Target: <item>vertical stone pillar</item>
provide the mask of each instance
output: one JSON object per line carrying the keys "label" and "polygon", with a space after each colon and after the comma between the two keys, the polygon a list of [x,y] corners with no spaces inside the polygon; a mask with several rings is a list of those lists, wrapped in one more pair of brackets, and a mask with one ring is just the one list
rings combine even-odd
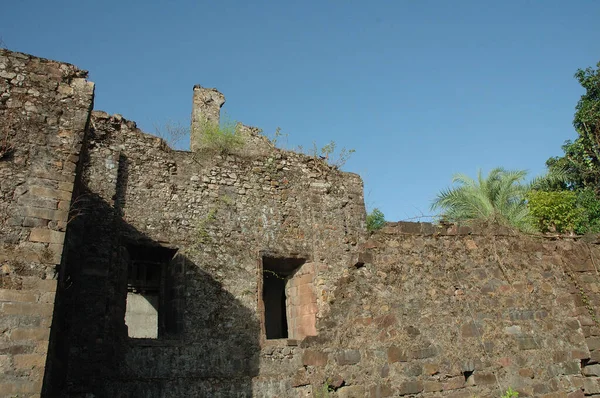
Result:
{"label": "vertical stone pillar", "polygon": [[191,121],[191,127],[190,134],[191,138],[190,147],[191,151],[197,151],[202,147],[201,136],[203,123],[207,121],[218,124],[220,119],[220,108],[224,105],[225,101],[224,95],[214,88],[204,88],[199,85],[195,85],[193,91],[193,105]]}

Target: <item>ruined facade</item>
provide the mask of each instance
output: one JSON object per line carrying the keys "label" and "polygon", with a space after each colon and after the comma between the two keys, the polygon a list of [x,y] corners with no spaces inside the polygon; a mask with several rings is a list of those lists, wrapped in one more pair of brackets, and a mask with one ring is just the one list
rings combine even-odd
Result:
{"label": "ruined facade", "polygon": [[0,51],[0,315],[0,396],[95,397],[317,397],[321,396],[358,397],[416,396],[425,397],[499,397],[509,386],[525,396],[572,397],[600,394],[600,330],[597,317],[600,289],[597,266],[600,254],[594,238],[553,240],[414,223],[390,224],[373,236],[366,233],[362,180],[356,175],[340,171],[315,158],[274,148],[256,129],[241,126],[245,146],[220,154],[201,144],[203,120],[216,122],[225,97],[216,90],[194,86],[191,152],[171,150],[161,139],[144,133],[123,117],[93,110],[93,84],[85,80],[86,73],[70,65],[7,51]]}

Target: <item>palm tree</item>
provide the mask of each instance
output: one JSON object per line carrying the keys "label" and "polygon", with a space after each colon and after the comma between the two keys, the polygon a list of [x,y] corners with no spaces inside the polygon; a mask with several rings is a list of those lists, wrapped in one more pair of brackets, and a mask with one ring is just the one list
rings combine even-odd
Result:
{"label": "palm tree", "polygon": [[489,172],[487,178],[483,177],[480,169],[478,172],[477,181],[463,174],[454,174],[452,182],[459,185],[441,191],[436,198],[431,206],[432,210],[442,210],[442,218],[451,222],[468,222],[481,221],[489,223],[497,223],[516,227],[523,230],[531,230],[531,225],[528,218],[529,213],[525,199],[525,195],[530,185],[522,183],[528,172],[521,170],[510,171],[502,168],[495,168]]}

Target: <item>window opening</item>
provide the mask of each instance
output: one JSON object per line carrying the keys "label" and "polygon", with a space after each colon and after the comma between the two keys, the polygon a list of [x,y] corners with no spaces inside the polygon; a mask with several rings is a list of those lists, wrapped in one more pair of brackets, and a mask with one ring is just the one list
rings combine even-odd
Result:
{"label": "window opening", "polygon": [[167,266],[177,250],[156,246],[146,246],[130,245],[128,248],[129,256],[127,286],[127,296],[125,322],[128,328],[128,336],[132,338],[157,338],[165,332],[165,321],[164,317],[165,297]]}
{"label": "window opening", "polygon": [[281,339],[300,339],[309,334],[313,334],[316,310],[316,299],[313,291],[312,280],[314,276],[314,264],[306,264],[306,260],[302,258],[269,257],[265,256],[262,260],[262,294],[261,294],[263,314],[262,318],[265,336],[266,340]]}

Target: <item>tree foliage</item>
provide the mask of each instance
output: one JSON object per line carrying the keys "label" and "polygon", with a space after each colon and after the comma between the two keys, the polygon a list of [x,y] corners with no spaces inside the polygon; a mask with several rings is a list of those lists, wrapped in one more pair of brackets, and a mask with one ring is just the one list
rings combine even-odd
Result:
{"label": "tree foliage", "polygon": [[[550,174],[561,175],[558,180],[544,182],[535,187],[548,193],[530,197],[530,207],[537,209],[533,213],[542,230],[551,230],[555,229],[559,232],[573,232],[580,234],[600,232],[600,70],[600,62],[596,69],[590,68],[580,69],[575,73],[575,77],[585,91],[577,103],[573,123],[577,136],[575,140],[567,140],[562,148],[565,155],[548,159],[546,163]],[[576,215],[576,223],[572,223]]]}
{"label": "tree foliage", "polygon": [[560,169],[564,170],[569,177],[562,188],[574,190],[588,188],[594,189],[596,194],[600,194],[600,61],[596,69],[590,68],[580,69],[575,73],[575,77],[585,91],[577,104],[573,124],[578,136],[574,141],[567,140],[562,148],[564,152],[564,156],[550,158],[546,163],[550,171]]}
{"label": "tree foliage", "polygon": [[441,191],[436,198],[431,206],[433,210],[441,210],[443,219],[452,222],[468,222],[481,221],[489,223],[496,223],[515,227],[525,230],[530,229],[527,207],[525,197],[528,187],[523,181],[526,176],[526,172],[521,170],[512,171],[501,168],[495,168],[489,172],[487,177],[483,176],[480,169],[476,180],[462,174],[454,175],[452,182],[458,185]]}
{"label": "tree foliage", "polygon": [[577,104],[573,122],[578,137],[572,141],[568,140],[562,147],[565,155],[558,157],[553,157],[547,160],[548,173],[541,177],[536,178],[529,184],[521,184],[525,175],[525,171],[507,171],[500,168],[492,170],[487,178],[483,178],[480,171],[476,181],[462,174],[456,175],[453,180],[459,186],[442,191],[433,202],[432,209],[442,209],[442,217],[450,221],[471,221],[475,220],[497,222],[528,230],[534,228],[542,232],[577,233],[600,233],[600,62],[596,68],[579,69],[574,75],[585,91]]}
{"label": "tree foliage", "polygon": [[600,233],[600,201],[593,189],[589,188],[582,190],[577,191],[577,206],[582,209],[582,217],[579,223],[576,227],[575,231],[577,234],[596,233]]}

